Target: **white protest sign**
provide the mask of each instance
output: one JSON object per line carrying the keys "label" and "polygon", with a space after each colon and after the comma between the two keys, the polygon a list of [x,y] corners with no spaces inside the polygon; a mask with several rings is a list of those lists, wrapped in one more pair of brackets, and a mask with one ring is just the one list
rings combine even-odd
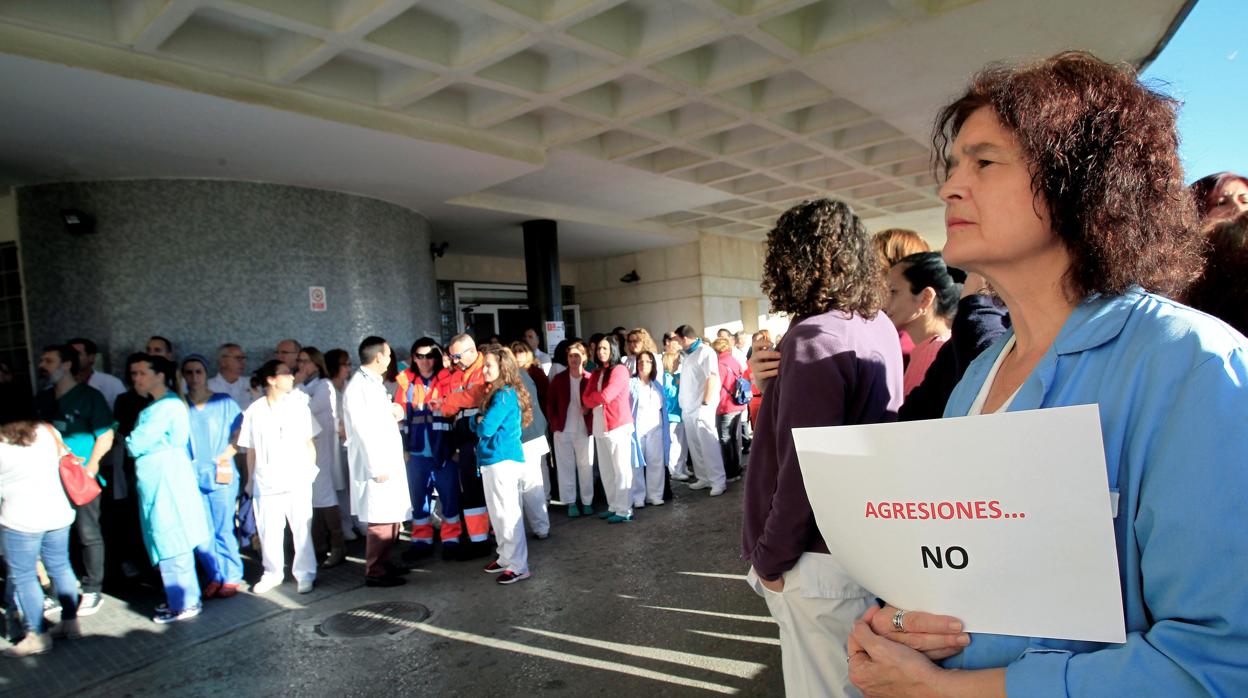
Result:
{"label": "white protest sign", "polygon": [[1090,405],[949,419],[889,424],[793,429],[793,434],[806,489],[820,530],[830,550],[856,582],[896,607],[950,615],[963,620],[967,631],[1102,642],[1125,642],[1125,629],[1111,509],[1098,410]]}

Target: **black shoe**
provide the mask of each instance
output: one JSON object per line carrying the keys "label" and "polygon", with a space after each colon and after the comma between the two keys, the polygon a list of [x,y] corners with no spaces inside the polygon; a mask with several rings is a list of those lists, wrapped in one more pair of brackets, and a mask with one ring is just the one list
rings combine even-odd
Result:
{"label": "black shoe", "polygon": [[433,555],[433,549],[431,545],[413,545],[404,550],[400,557],[405,562],[417,562]]}
{"label": "black shoe", "polygon": [[487,555],[493,554],[495,548],[490,545],[488,541],[483,542],[460,543],[457,560],[462,561],[466,561],[478,559]]}
{"label": "black shoe", "polygon": [[365,586],[370,587],[393,587],[406,584],[407,580],[401,577],[391,576],[390,575],[378,577],[365,577]]}
{"label": "black shoe", "polygon": [[411,573],[411,569],[407,567],[395,564],[391,562],[386,562],[384,565],[386,572],[386,576],[395,577],[401,577],[409,575]]}
{"label": "black shoe", "polygon": [[460,554],[459,549],[459,544],[442,544],[441,556],[444,561],[450,561],[459,559]]}

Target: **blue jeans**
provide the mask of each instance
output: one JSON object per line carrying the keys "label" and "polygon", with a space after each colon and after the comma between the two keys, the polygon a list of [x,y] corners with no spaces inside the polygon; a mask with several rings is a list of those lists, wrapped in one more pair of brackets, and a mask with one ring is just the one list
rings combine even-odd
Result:
{"label": "blue jeans", "polygon": [[196,573],[194,553],[189,552],[169,558],[160,560],[159,565],[162,581],[165,588],[167,604],[171,612],[178,613],[201,603],[200,589]]}
{"label": "blue jeans", "polygon": [[243,580],[243,570],[238,541],[234,528],[234,520],[238,491],[238,480],[236,475],[229,485],[215,488],[212,492],[201,492],[208,521],[210,538],[195,548],[195,558],[204,569],[209,582],[238,584]]}
{"label": "blue jeans", "polygon": [[62,619],[76,619],[79,600],[77,581],[70,565],[68,551],[70,526],[50,531],[31,534],[3,528],[3,547],[8,568],[9,583],[13,588],[18,606],[21,610],[27,631],[36,634],[45,632],[43,613],[43,593],[36,570],[37,560],[42,559],[62,607]]}

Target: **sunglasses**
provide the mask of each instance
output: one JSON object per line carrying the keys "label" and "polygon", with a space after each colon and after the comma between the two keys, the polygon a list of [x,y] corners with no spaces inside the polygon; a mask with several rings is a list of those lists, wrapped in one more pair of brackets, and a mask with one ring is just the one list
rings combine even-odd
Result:
{"label": "sunglasses", "polygon": [[[432,353],[418,353],[414,354],[415,360],[431,360],[434,358]],[[452,355],[453,358],[458,358],[456,355]]]}

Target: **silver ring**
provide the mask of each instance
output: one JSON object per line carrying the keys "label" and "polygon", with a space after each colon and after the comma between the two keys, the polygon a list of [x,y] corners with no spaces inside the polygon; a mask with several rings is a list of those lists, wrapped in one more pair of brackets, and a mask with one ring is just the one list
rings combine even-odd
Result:
{"label": "silver ring", "polygon": [[897,610],[892,619],[892,624],[896,631],[901,632],[906,632],[904,628],[903,621],[906,611],[904,610]]}

